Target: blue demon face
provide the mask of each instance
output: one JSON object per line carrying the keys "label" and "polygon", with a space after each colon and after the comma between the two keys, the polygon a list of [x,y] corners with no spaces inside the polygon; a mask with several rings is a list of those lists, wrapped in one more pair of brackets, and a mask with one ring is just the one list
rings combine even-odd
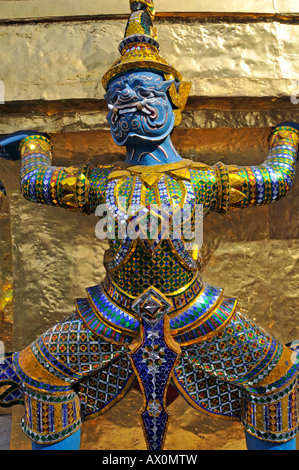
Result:
{"label": "blue demon face", "polygon": [[173,129],[174,123],[174,115],[172,110],[172,106],[167,95],[167,91],[174,80],[166,81],[158,74],[150,72],[141,72],[129,72],[112,81],[105,96],[109,110],[107,117],[113,138],[117,145],[121,146],[134,143],[134,141],[160,141],[167,137]]}

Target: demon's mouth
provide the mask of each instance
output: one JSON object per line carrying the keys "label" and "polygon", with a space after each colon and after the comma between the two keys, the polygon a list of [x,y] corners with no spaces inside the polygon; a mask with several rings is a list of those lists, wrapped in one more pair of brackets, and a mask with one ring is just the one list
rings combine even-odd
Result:
{"label": "demon's mouth", "polygon": [[144,99],[143,101],[139,102],[131,103],[131,104],[115,106],[111,104],[108,104],[108,108],[112,111],[112,115],[111,120],[114,126],[122,115],[130,113],[134,113],[138,111],[148,116],[152,119],[155,119],[157,116],[157,111],[148,104],[148,100]]}

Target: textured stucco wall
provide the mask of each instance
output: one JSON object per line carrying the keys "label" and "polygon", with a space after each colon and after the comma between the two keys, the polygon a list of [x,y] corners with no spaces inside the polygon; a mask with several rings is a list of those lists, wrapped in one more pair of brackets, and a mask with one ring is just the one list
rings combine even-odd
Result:
{"label": "textured stucco wall", "polygon": [[[196,19],[185,20],[176,19],[170,22],[166,20],[158,23],[159,41],[164,58],[181,72],[186,79],[192,81],[192,96],[224,97],[289,96],[294,92],[294,83],[298,79],[298,52],[294,45],[299,43],[299,30],[297,25],[277,22],[239,23],[224,23],[202,22]],[[99,21],[89,20],[85,21],[0,25],[0,58],[1,62],[0,79],[5,83],[5,101],[80,99],[86,98],[103,99],[104,90],[101,85],[101,78],[109,67],[118,57],[118,44],[122,40],[126,20],[104,19]]]}
{"label": "textured stucco wall", "polygon": [[[181,72],[186,79],[192,81],[191,95],[183,121],[182,126],[190,128],[223,127],[268,127],[282,120],[299,119],[299,115],[296,97],[299,93],[298,58],[297,45],[299,41],[299,8],[297,2],[275,1],[225,2],[189,2],[185,4],[164,0],[156,3],[157,15],[156,23],[162,55]],[[118,56],[118,45],[123,36],[128,8],[127,1],[117,2],[55,2],[27,0],[23,1],[0,1],[0,79],[5,89],[4,104],[0,105],[0,134],[7,134],[20,128],[44,130],[51,132],[68,132],[107,129],[101,79],[107,69]],[[240,103],[231,102],[236,98]]]}

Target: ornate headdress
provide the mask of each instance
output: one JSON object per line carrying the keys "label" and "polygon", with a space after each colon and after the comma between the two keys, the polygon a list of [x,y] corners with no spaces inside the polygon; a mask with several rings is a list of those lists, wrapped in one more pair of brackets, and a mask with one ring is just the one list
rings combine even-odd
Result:
{"label": "ornate headdress", "polygon": [[176,118],[175,125],[179,125],[181,121],[181,113],[185,106],[191,89],[191,83],[183,81],[181,74],[164,59],[160,55],[159,51],[160,47],[157,41],[157,33],[152,22],[155,16],[155,10],[153,0],[130,0],[131,14],[126,27],[125,36],[120,44],[119,49],[121,56],[104,75],[102,81],[103,86],[106,90],[110,81],[128,71],[134,71],[144,69],[155,71],[162,72],[166,80],[174,79],[175,81],[168,90],[171,101],[174,107],[174,111]]}

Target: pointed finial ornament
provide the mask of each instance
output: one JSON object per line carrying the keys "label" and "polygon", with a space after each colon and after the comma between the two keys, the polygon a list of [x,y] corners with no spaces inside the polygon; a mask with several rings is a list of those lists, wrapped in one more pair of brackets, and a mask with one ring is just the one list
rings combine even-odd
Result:
{"label": "pointed finial ornament", "polygon": [[131,14],[127,23],[124,37],[119,46],[119,51],[121,56],[110,68],[105,74],[102,79],[103,86],[106,90],[113,79],[129,71],[149,70],[163,74],[165,80],[175,79],[174,83],[169,89],[169,96],[174,108],[174,113],[176,118],[175,125],[179,125],[181,121],[181,114],[186,104],[191,88],[191,83],[183,81],[182,75],[163,58],[160,56],[160,47],[157,41],[157,33],[156,29],[153,25],[153,21],[155,17],[155,9],[153,0],[130,0]]}
{"label": "pointed finial ornament", "polygon": [[150,15],[152,21],[154,19],[155,15],[155,9],[153,0],[138,0],[140,1],[134,0],[130,0],[131,13],[132,12],[140,10],[146,10],[149,15]]}

